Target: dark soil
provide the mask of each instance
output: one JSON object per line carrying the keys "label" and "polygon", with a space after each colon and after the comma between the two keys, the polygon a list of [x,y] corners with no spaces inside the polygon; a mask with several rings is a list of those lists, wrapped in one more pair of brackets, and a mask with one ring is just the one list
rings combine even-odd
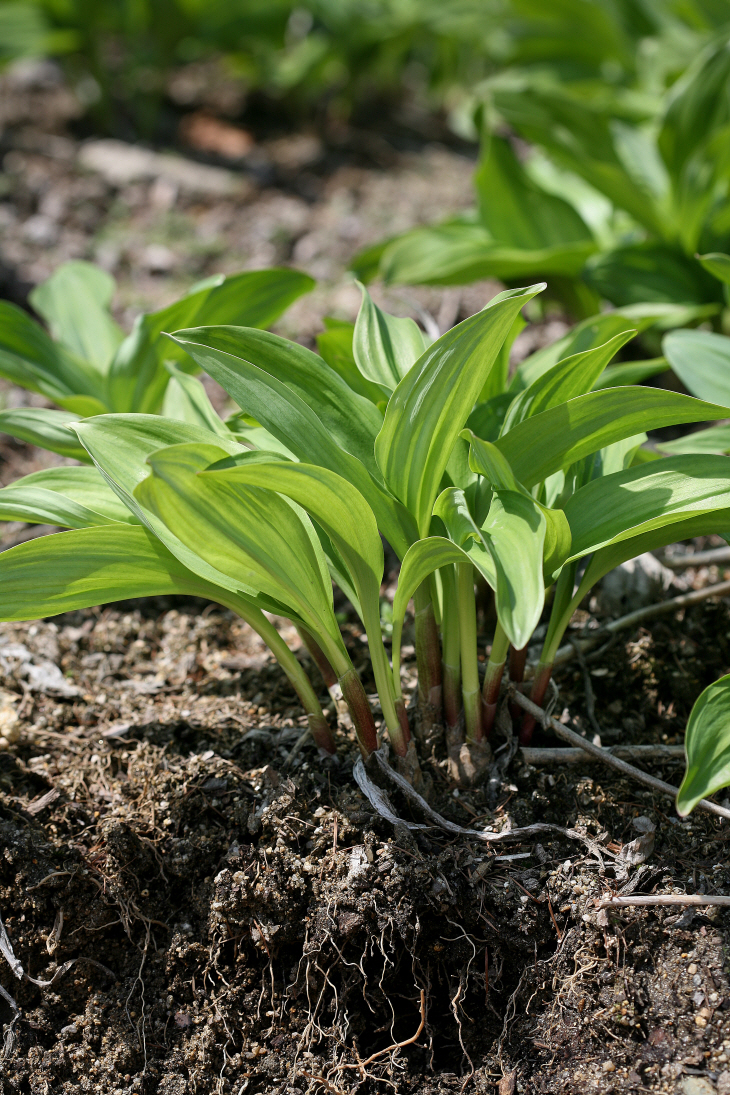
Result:
{"label": "dark soil", "polygon": [[[518,756],[490,808],[486,787],[460,790],[449,783],[443,757],[428,762],[437,809],[458,823],[500,829],[540,820],[584,830],[605,849],[600,861],[579,843],[561,838],[500,845],[496,854],[473,842],[393,828],[375,815],[351,779],[355,743],[340,729],[337,761],[322,765],[309,745],[285,764],[303,724],[286,680],[247,627],[214,605],[149,601],[0,628],[3,704],[19,713],[20,739],[0,753],[0,907],[15,954],[30,975],[51,987],[15,980],[4,963],[0,984],[18,1002],[18,1018],[2,1001],[5,1045],[2,1092],[360,1092],[531,1091],[726,1091],[730,1032],[729,919],[715,908],[687,915],[677,908],[598,913],[595,899],[607,892],[716,892],[728,884],[725,824],[702,813],[680,823],[670,802],[593,765],[527,768]],[[675,741],[696,692],[727,668],[730,607],[724,601],[695,607],[684,620],[664,620],[616,645],[592,669],[598,719],[628,742]],[[641,813],[657,824],[656,850],[645,865],[622,872],[613,856],[636,835],[631,820]],[[562,697],[578,726],[585,722],[582,671],[567,665],[559,677]],[[677,782],[681,769],[653,762],[651,770]],[[400,816],[421,821],[394,795]],[[49,685],[48,662],[63,672]]]}

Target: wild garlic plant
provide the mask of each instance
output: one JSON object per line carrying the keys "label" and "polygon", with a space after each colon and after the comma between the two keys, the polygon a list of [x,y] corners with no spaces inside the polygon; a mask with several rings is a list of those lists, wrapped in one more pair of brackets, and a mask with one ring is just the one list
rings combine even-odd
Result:
{"label": "wild garlic plant", "polygon": [[291,269],[269,269],[210,277],[192,286],[187,294],[162,310],[139,315],[126,338],[109,311],[116,286],[113,278],[101,268],[85,261],[70,261],[63,264],[30,294],[30,304],[46,324],[47,330],[19,307],[0,300],[0,375],[56,404],[59,409],[25,407],[0,411],[0,431],[54,452],[86,462],[87,454],[66,426],[79,418],[111,412],[165,413],[168,417],[198,420],[197,386],[189,378],[191,359],[161,334],[185,325],[232,322],[254,327],[269,327],[296,298],[311,290],[315,282],[306,275]]}
{"label": "wild garlic plant", "polygon": [[[474,744],[490,732],[509,647],[523,653],[551,597],[549,628],[533,688],[533,698],[542,699],[557,646],[576,605],[601,575],[624,559],[684,537],[730,530],[730,478],[726,456],[699,454],[647,461],[641,447],[647,429],[730,417],[728,407],[653,387],[595,386],[630,333],[624,328],[600,343],[600,321],[584,346],[539,369],[511,399],[499,430],[480,437],[478,410],[523,306],[543,288],[539,285],[500,293],[481,311],[430,343],[413,322],[388,316],[364,294],[350,353],[328,353],[331,362],[295,343],[251,327],[212,325],[175,331],[171,343],[223,386],[240,407],[250,433],[237,436],[217,418],[200,384],[196,392],[196,422],[137,412],[89,416],[70,426],[92,467],[60,468],[27,477],[0,493],[0,515],[65,525],[72,530],[21,545],[0,555],[0,616],[23,620],[119,598],[177,591],[208,597],[238,612],[267,642],[298,692],[319,747],[330,752],[335,746],[313,687],[265,614],[276,613],[292,619],[329,678],[339,683],[364,756],[378,747],[372,708],[345,646],[333,607],[332,581],[348,597],[364,628],[385,727],[396,755],[414,755],[411,732],[448,725]],[[419,717],[411,727],[402,694],[399,645],[410,599],[414,605]],[[483,681],[480,676],[475,584],[478,573],[494,591],[497,624]],[[380,612],[384,559],[382,536],[402,563],[394,603],[391,657],[383,642]]]}

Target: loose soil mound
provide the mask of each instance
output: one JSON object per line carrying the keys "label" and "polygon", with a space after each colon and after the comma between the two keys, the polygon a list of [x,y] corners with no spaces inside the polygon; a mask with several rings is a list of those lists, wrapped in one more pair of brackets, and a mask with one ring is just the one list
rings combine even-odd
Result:
{"label": "loose soil mound", "polygon": [[[286,680],[249,630],[217,607],[182,601],[121,605],[32,625],[2,625],[3,703],[19,714],[20,740],[0,754],[0,908],[12,947],[28,974],[51,987],[16,980],[4,961],[0,981],[20,1011],[0,999],[5,1038],[1,1093],[134,1093],[481,1092],[679,1091],[692,1095],[728,1092],[730,986],[726,955],[730,922],[720,910],[642,909],[598,912],[595,899],[606,892],[718,892],[727,884],[724,823],[703,814],[679,823],[669,802],[592,765],[529,768],[517,757],[502,787],[455,791],[438,756],[428,764],[437,809],[458,824],[504,829],[538,820],[575,827],[599,844],[600,856],[563,837],[502,845],[496,850],[433,830],[415,833],[383,823],[353,783],[354,742],[340,730],[337,762],[320,763],[309,744],[285,764],[302,726]],[[598,718],[627,742],[675,741],[694,694],[727,666],[728,605],[705,604],[616,645],[592,666]],[[641,814],[657,824],[656,849],[646,864],[626,869],[619,855]],[[580,727],[584,680],[579,667],[566,666],[559,679],[562,700]],[[392,801],[403,819],[422,821],[396,793]],[[681,769],[656,763],[653,770],[676,782]]]}

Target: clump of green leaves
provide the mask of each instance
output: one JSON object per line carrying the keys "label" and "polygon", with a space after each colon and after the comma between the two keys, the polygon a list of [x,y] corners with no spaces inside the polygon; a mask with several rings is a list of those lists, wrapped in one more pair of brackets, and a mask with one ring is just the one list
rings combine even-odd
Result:
{"label": "clump of green leaves", "polygon": [[[458,284],[493,276],[509,284],[525,278],[545,277],[552,293],[578,318],[596,311],[602,298],[620,307],[645,302],[690,303],[707,314],[720,309],[721,297],[717,284],[694,260],[695,252],[723,251],[727,245],[728,151],[730,60],[725,32],[686,57],[687,70],[677,79],[684,65],[647,76],[639,95],[613,85],[568,78],[547,57],[545,66],[507,70],[489,78],[476,93],[483,132],[482,154],[475,175],[477,211],[437,226],[416,229],[360,254],[353,267],[364,280],[377,274],[392,283]],[[521,138],[518,156],[512,136]]]}
{"label": "clump of green leaves", "polygon": [[291,269],[269,269],[226,276],[217,274],[193,286],[184,297],[159,311],[140,315],[126,337],[111,315],[110,307],[115,289],[114,279],[100,267],[79,260],[65,263],[31,293],[30,304],[47,325],[45,329],[18,306],[0,300],[0,376],[45,397],[62,409],[21,408],[0,412],[0,431],[60,454],[85,461],[89,457],[65,426],[79,418],[111,412],[164,413],[170,417],[203,422],[217,430],[224,428],[192,374],[197,371],[186,355],[161,333],[191,323],[237,322],[252,327],[269,327],[293,301],[313,287],[312,278]]}
{"label": "clump of green leaves", "polygon": [[[317,697],[301,667],[264,614],[269,611],[291,618],[323,670],[326,683],[344,697],[365,756],[379,744],[372,709],[344,643],[333,605],[332,582],[339,586],[362,622],[385,726],[395,751],[415,765],[413,735],[429,739],[448,722],[452,741],[480,742],[489,734],[510,646],[517,666],[549,601],[548,627],[532,696],[541,702],[561,637],[577,605],[603,574],[628,558],[689,536],[730,532],[730,479],[727,456],[703,452],[661,457],[642,448],[648,429],[728,418],[728,405],[664,390],[616,384],[595,388],[631,331],[624,314],[582,326],[548,355],[524,365],[518,387],[499,381],[506,406],[498,424],[483,412],[523,306],[544,286],[502,292],[483,310],[432,342],[412,323],[381,312],[365,292],[355,329],[332,325],[320,340],[324,356],[252,326],[212,325],[177,330],[167,341],[226,388],[245,416],[245,432],[236,435],[209,411],[195,421],[130,411],[85,417],[68,426],[92,467],[59,468],[27,477],[0,492],[0,515],[65,525],[70,531],[21,545],[0,555],[0,591],[3,619],[28,619],[121,597],[173,591],[207,596],[239,613],[263,636],[297,690],[322,750],[335,748]],[[400,645],[410,599],[414,604],[419,713],[409,720],[401,688]],[[493,590],[497,621],[483,682],[480,675],[475,584],[477,575]],[[384,562],[382,536],[402,561],[392,613],[392,649],[384,646],[380,599]],[[532,725],[525,719],[521,736],[528,741]]]}

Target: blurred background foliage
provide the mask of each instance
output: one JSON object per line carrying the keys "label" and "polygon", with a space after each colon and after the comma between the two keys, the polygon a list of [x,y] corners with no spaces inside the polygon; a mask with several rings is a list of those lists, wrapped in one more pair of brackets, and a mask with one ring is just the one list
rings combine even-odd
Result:
{"label": "blurred background foliage", "polygon": [[95,133],[170,144],[179,139],[181,116],[200,109],[251,127],[316,128],[326,137],[360,126],[386,132],[392,122],[426,140],[446,136],[481,142],[473,212],[387,240],[356,257],[354,268],[363,281],[378,276],[390,283],[458,284],[493,276],[509,285],[546,277],[552,297],[574,317],[594,314],[603,299],[620,306],[646,302],[680,302],[710,307],[721,304],[721,287],[695,259],[696,253],[730,252],[730,3],[726,0],[415,0],[77,0],[0,0],[0,62],[35,56],[57,57],[86,112],[86,123]]}
{"label": "blurred background foliage", "polygon": [[444,110],[457,133],[474,137],[473,113],[482,81],[501,72],[518,70],[549,75],[581,96],[603,106],[609,97],[617,116],[651,115],[661,94],[679,76],[706,41],[730,19],[726,0],[550,0],[338,0],[69,0],[0,0],[0,60],[37,55],[58,55],[99,129],[114,135],[154,138],[164,124],[164,106],[171,99],[181,105],[194,93],[197,65],[199,82],[205,82],[205,63],[219,61],[240,92],[229,96],[228,114],[240,117],[250,96],[263,97],[294,120],[349,120],[376,102],[415,101],[425,110]]}

